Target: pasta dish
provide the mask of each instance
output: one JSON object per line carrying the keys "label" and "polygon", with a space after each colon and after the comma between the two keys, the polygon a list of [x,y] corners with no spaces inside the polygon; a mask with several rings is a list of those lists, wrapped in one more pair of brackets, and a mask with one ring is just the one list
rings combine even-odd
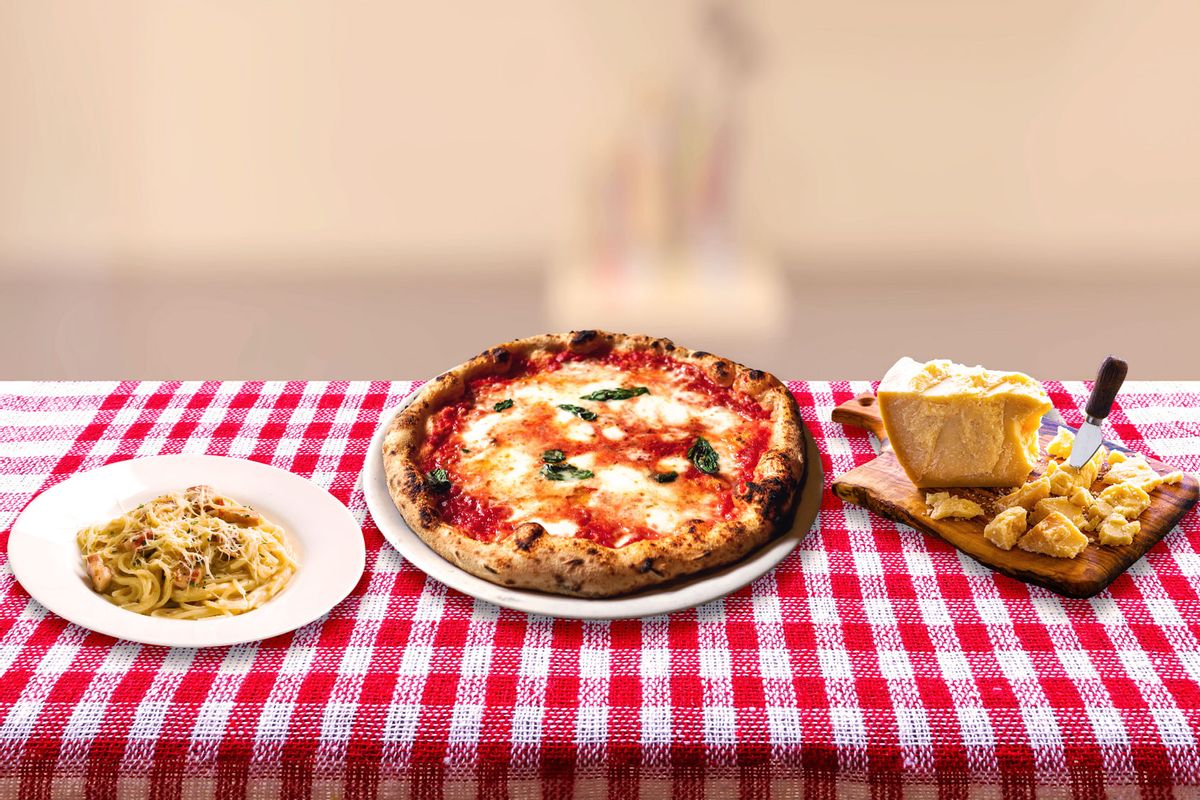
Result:
{"label": "pasta dish", "polygon": [[82,529],[76,537],[93,589],[114,604],[140,614],[178,619],[236,615],[261,606],[284,588],[299,566],[282,529],[251,508],[202,485],[158,497],[109,522]]}

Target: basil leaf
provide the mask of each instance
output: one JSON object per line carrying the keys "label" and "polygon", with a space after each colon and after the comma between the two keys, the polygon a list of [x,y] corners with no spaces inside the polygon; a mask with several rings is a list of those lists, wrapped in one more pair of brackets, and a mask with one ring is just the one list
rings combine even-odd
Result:
{"label": "basil leaf", "polygon": [[542,457],[543,461],[547,463],[557,463],[565,461],[565,455],[563,451],[558,449],[552,449],[543,452]]}
{"label": "basil leaf", "polygon": [[653,476],[654,480],[659,483],[670,483],[675,481],[678,477],[678,473],[674,471],[667,471],[669,472],[655,473]]}
{"label": "basil leaf", "polygon": [[498,402],[494,404],[493,409],[496,412],[500,412],[513,407],[514,403],[512,399],[510,398]]}
{"label": "basil leaf", "polygon": [[642,387],[601,389],[581,397],[581,399],[595,401],[599,401],[622,400],[641,395],[649,394],[648,387]]}
{"label": "basil leaf", "polygon": [[435,493],[439,493],[447,491],[451,488],[451,483],[447,471],[442,468],[437,468],[426,473],[426,483],[428,488]]}
{"label": "basil leaf", "polygon": [[716,474],[719,469],[719,462],[718,455],[713,449],[707,440],[702,437],[698,437],[686,454],[689,459],[697,469],[707,474]]}
{"label": "basil leaf", "polygon": [[592,471],[578,468],[566,463],[558,463],[554,464],[548,463],[543,466],[541,472],[542,476],[548,480],[557,481],[562,481],[570,479],[575,480],[581,480],[595,477]]}
{"label": "basil leaf", "polygon": [[596,413],[576,405],[566,404],[560,404],[558,408],[565,410],[587,421],[594,421],[597,417]]}

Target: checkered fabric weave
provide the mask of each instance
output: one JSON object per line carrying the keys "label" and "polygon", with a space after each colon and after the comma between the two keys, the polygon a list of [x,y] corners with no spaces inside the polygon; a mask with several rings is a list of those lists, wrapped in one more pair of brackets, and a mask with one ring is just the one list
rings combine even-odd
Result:
{"label": "checkered fabric weave", "polygon": [[[504,610],[449,590],[409,565],[385,542],[367,513],[358,477],[373,429],[416,384],[376,382],[0,383],[0,546],[17,515],[38,492],[74,474],[112,461],[164,453],[208,453],[262,461],[302,475],[330,491],[360,519],[368,553],[366,572],[352,594],[326,617],[290,634],[244,646],[189,651],[131,644],[69,625],[29,598],[0,557],[0,796],[215,798],[287,796],[613,797],[972,796],[1019,797],[1050,785],[1061,796],[1179,796],[1200,782],[1200,555],[1200,526],[1194,513],[1104,593],[1089,601],[1068,600],[992,573],[933,539],[826,496],[813,532],[778,569],[721,601],[667,616],[609,623],[557,620]],[[1109,437],[1187,471],[1200,471],[1200,383],[1128,383],[1108,426]],[[867,434],[829,422],[833,406],[871,387],[867,382],[791,383],[825,460],[826,480],[875,456]],[[1051,382],[1047,389],[1068,423],[1079,424],[1086,385]]]}

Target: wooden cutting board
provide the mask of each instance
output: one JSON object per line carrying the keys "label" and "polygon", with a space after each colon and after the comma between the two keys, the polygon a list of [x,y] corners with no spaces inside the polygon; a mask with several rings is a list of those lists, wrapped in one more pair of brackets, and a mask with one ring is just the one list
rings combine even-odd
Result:
{"label": "wooden cutting board", "polygon": [[[940,538],[987,567],[1021,581],[1036,584],[1068,597],[1087,598],[1101,591],[1179,523],[1198,500],[1197,478],[1186,472],[1180,484],[1161,487],[1150,493],[1152,504],[1140,517],[1141,530],[1129,546],[1107,547],[1092,543],[1074,559],[1060,559],[1016,549],[1004,552],[982,536],[985,524],[994,515],[998,498],[1007,493],[1007,489],[974,488],[954,489],[953,494],[974,500],[984,507],[986,515],[973,520],[953,519],[933,520],[926,515],[925,491],[914,487],[886,442],[886,434],[874,395],[867,393],[837,407],[833,413],[833,421],[868,429],[885,444],[877,458],[834,479],[833,490],[841,499]],[[1055,424],[1043,422],[1041,431],[1042,451],[1055,433]],[[1170,466],[1153,459],[1147,460],[1161,475],[1174,470]],[[1038,477],[1045,469],[1044,459],[1031,476]],[[1122,447],[1105,442],[1107,448],[1128,451]],[[1093,492],[1098,493],[1105,485],[1097,481]]]}

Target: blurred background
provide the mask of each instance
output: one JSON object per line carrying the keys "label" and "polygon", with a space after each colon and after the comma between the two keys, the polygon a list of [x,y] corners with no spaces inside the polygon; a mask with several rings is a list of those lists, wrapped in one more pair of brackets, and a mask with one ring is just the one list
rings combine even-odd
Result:
{"label": "blurred background", "polygon": [[662,335],[794,378],[877,378],[898,356],[945,357],[1056,378],[1088,378],[1108,351],[1130,360],[1132,378],[1200,378],[1195,311],[1200,290],[1200,3],[1180,2],[879,0],[875,2],[518,0],[506,3],[238,2],[4,0],[0,19],[0,378],[425,378],[501,340],[552,330],[600,327]]}

